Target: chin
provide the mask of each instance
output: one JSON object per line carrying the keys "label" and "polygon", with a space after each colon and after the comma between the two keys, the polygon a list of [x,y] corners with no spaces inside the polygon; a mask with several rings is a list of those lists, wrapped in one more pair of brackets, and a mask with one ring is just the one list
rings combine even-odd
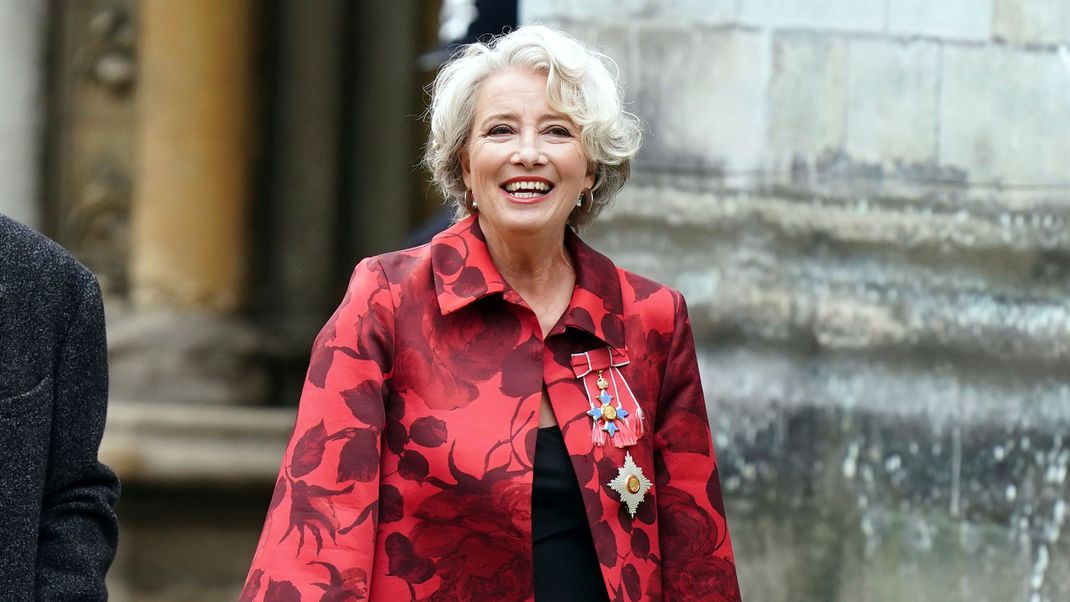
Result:
{"label": "chin", "polygon": [[563,231],[567,220],[567,215],[563,221],[560,217],[536,214],[523,214],[527,212],[508,212],[508,214],[491,217],[485,215],[481,216],[482,221],[501,233],[511,232],[511,233],[528,235],[545,232]]}

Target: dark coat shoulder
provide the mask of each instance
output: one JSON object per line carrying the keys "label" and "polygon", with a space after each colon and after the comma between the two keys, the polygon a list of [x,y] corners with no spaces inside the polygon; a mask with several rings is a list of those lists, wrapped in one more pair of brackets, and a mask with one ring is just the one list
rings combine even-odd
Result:
{"label": "dark coat shoulder", "polygon": [[113,509],[119,486],[114,474],[96,459],[107,408],[107,355],[103,307],[99,287],[92,273],[52,240],[0,214],[0,450],[0,538],[0,587],[6,600],[106,600],[104,575],[113,558],[117,541],[117,524]]}
{"label": "dark coat shoulder", "polygon": [[[93,274],[58,244],[32,229],[0,214],[0,364],[3,376],[0,380],[0,399],[24,391],[45,377],[47,369],[53,365],[71,321],[80,310],[95,313],[100,301],[99,289]],[[103,340],[103,323],[98,330],[101,339],[88,342],[98,346]]]}

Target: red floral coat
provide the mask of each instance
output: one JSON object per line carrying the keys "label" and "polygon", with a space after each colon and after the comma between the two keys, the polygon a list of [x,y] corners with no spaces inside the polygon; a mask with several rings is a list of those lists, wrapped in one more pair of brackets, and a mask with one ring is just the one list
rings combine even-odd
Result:
{"label": "red floral coat", "polygon": [[[740,598],[715,459],[685,303],[678,292],[619,268],[569,231],[565,240],[576,267],[576,285],[568,309],[544,340],[536,316],[494,267],[477,220],[469,217],[434,238],[429,245],[367,259],[357,265],[344,300],[316,339],[296,421],[241,601],[465,600],[532,601],[531,491],[541,392],[545,384],[581,488],[604,582],[612,600],[736,600]],[[626,449],[593,445],[591,402],[572,354],[608,349],[641,409],[646,433]],[[628,452],[653,485],[632,516],[611,483]]]}

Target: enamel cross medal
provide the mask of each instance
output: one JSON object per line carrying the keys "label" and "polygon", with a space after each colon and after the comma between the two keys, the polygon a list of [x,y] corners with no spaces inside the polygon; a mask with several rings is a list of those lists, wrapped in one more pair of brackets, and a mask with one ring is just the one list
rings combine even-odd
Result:
{"label": "enamel cross medal", "polygon": [[[586,413],[592,419],[592,441],[595,446],[605,446],[607,442],[622,449],[635,445],[645,432],[645,418],[641,408],[619,368],[630,362],[623,353],[606,347],[572,355],[572,365],[576,376],[583,384],[590,406]],[[629,451],[625,452],[624,465],[619,468],[618,476],[606,484],[618,494],[634,519],[636,509],[653,485],[635,462]]]}
{"label": "enamel cross medal", "polygon": [[603,375],[603,371],[598,369],[596,383],[600,393],[596,396],[597,403],[592,403],[592,407],[587,413],[595,422],[596,427],[601,420],[601,429],[608,433],[612,439],[621,429],[620,425],[624,424],[623,419],[627,418],[630,414],[618,403],[616,407],[612,406],[613,396],[608,393],[608,382]]}

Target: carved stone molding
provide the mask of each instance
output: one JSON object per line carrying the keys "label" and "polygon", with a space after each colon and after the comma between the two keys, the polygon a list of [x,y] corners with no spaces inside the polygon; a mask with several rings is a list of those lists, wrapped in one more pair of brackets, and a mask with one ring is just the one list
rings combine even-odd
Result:
{"label": "carved stone molding", "polygon": [[129,225],[137,121],[134,106],[136,91],[136,2],[132,0],[93,0],[85,2],[54,2],[52,6],[52,55],[46,171],[46,207],[55,237],[98,275],[107,298],[124,299],[128,293]]}

